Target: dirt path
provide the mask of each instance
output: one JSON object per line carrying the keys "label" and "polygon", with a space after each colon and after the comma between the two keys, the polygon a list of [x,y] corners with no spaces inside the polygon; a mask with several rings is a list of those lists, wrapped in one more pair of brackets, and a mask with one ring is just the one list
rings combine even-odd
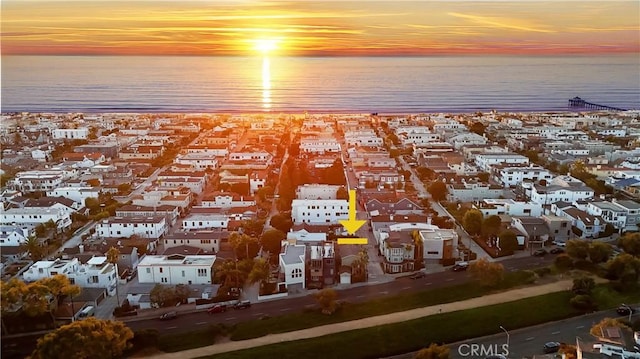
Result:
{"label": "dirt path", "polygon": [[461,301],[420,308],[350,321],[315,327],[286,333],[272,334],[258,338],[239,341],[233,341],[177,352],[154,355],[147,358],[160,359],[175,359],[194,358],[255,347],[272,344],[327,335],[347,331],[407,321],[439,313],[450,312],[514,301],[521,299],[572,289],[573,280],[562,280],[556,282],[540,285],[521,288]]}

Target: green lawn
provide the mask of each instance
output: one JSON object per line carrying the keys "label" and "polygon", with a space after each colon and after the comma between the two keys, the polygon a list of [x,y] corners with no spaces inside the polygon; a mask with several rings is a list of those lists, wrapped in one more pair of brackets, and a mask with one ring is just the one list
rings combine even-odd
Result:
{"label": "green lawn", "polygon": [[553,320],[561,319],[579,314],[568,305],[571,294],[567,292],[559,292],[502,304],[456,312],[440,314],[405,322],[333,334],[317,338],[271,345],[206,357],[218,359],[235,358],[333,358],[378,358],[418,350],[432,343],[448,343],[499,332],[499,325],[504,324],[512,328],[524,327]]}

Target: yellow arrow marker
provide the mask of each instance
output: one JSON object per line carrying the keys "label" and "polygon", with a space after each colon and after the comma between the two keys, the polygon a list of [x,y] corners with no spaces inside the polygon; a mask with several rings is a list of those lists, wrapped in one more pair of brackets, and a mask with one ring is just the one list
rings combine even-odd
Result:
{"label": "yellow arrow marker", "polygon": [[363,220],[356,220],[356,191],[352,189],[353,190],[349,190],[349,220],[340,220],[340,222],[344,227],[347,232],[352,235],[367,221]]}
{"label": "yellow arrow marker", "polygon": [[337,238],[337,243],[340,245],[345,244],[349,244],[364,245],[368,244],[368,238]]}

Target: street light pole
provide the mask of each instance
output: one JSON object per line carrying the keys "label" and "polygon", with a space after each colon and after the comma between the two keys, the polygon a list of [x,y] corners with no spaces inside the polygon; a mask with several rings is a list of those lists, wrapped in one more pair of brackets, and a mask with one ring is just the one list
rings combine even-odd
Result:
{"label": "street light pole", "polygon": [[505,332],[507,336],[507,340],[506,345],[507,343],[507,351],[509,347],[510,336],[508,331],[502,326],[500,326],[500,329],[504,331]]}
{"label": "street light pole", "polygon": [[631,322],[631,318],[633,313],[633,309],[630,306],[623,303],[621,306],[626,307],[629,311],[629,318],[628,320],[630,324]]}

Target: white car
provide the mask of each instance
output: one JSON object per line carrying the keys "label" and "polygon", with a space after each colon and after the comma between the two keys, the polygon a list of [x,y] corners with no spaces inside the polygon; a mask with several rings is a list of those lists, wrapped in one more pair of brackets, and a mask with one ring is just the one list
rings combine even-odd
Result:
{"label": "white car", "polygon": [[553,241],[552,243],[557,246],[560,247],[566,247],[566,242],[560,241]]}

